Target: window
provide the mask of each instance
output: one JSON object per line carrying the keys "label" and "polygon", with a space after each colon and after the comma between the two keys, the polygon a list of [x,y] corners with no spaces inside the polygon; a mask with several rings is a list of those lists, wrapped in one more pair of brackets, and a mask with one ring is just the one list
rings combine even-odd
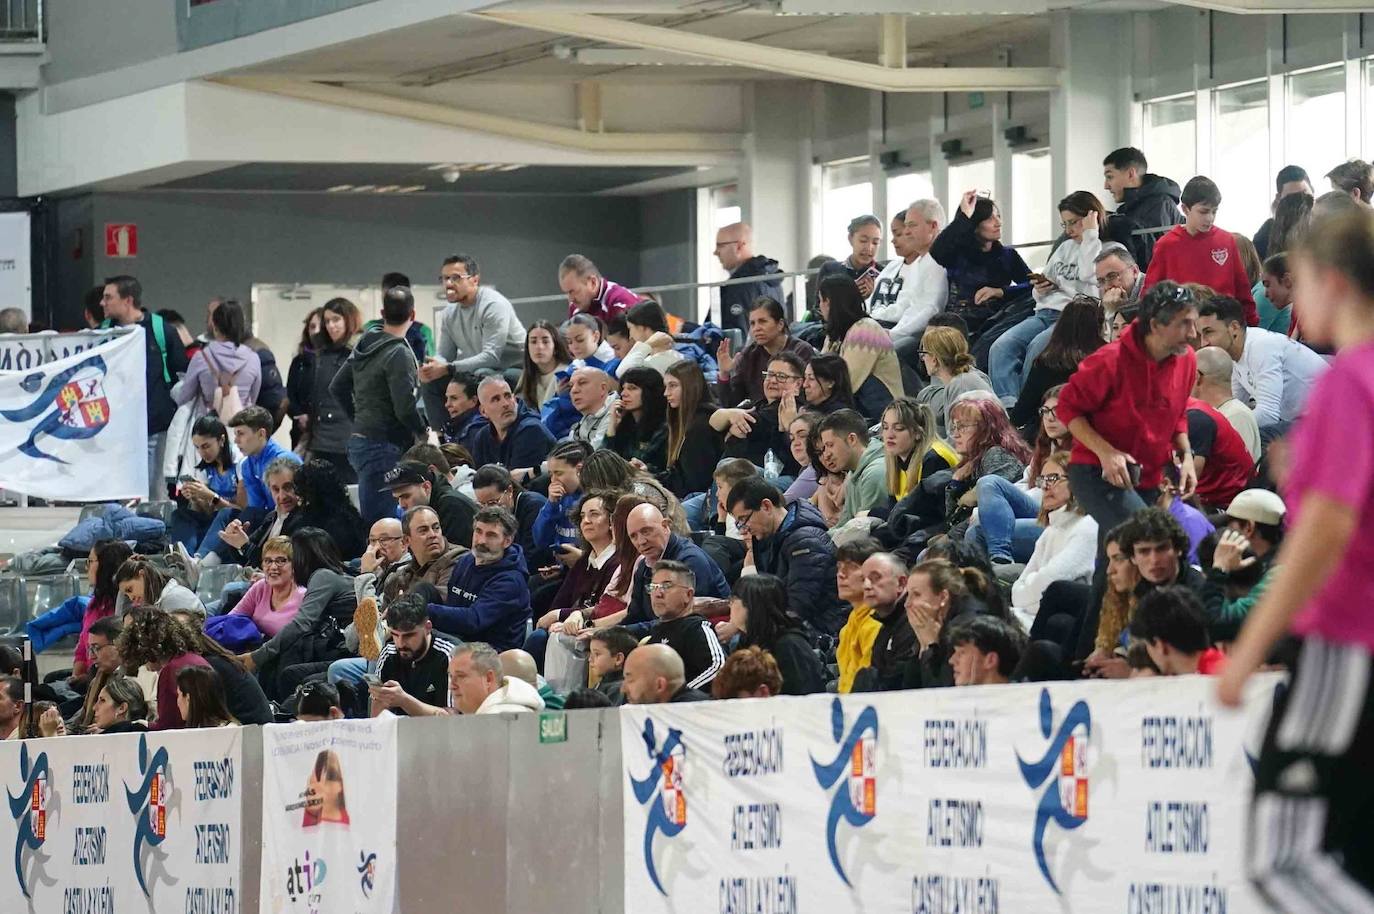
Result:
{"label": "window", "polygon": [[1214,91],[1212,177],[1221,189],[1223,203],[1218,223],[1231,230],[1252,236],[1270,215],[1269,204],[1272,199],[1272,176],[1268,162],[1269,153],[1268,80],[1261,80]]}
{"label": "window", "polygon": [[982,193],[989,193],[996,199],[994,162],[990,159],[968,161],[957,164],[951,162],[948,172],[948,192],[949,198],[946,202],[948,218],[952,220],[959,207],[961,198],[966,191],[975,189]]}
{"label": "window", "polygon": [[[929,172],[911,172],[896,176],[889,176],[886,183],[887,209],[889,220],[916,200],[934,197],[934,191]],[[889,256],[883,253],[882,257]]]}
{"label": "window", "polygon": [[1367,161],[1374,159],[1374,113],[1369,112],[1369,107],[1374,104],[1374,58],[1369,58],[1365,64],[1365,87],[1364,122],[1365,134],[1363,148],[1363,158]]}
{"label": "window", "polygon": [[828,164],[823,167],[822,229],[820,240],[822,252],[838,259],[844,259],[851,253],[847,229],[852,218],[872,213],[873,203],[872,187],[869,178],[869,160],[865,158]]}
{"label": "window", "polygon": [[1030,246],[1036,242],[1048,242],[1059,235],[1059,219],[1054,207],[1057,201],[1053,200],[1050,150],[1042,149],[1015,153],[1012,158],[1013,196],[1013,229],[1010,241],[1013,246],[1028,245],[1019,249],[1024,260],[1034,269],[1044,266],[1052,247],[1049,243]]}
{"label": "window", "polygon": [[[715,255],[715,241],[718,231],[725,226],[741,221],[743,213],[738,201],[738,185],[731,184],[711,188],[698,192],[706,196],[698,198],[698,220],[700,235],[698,258],[698,275],[703,282],[727,279],[728,275]],[[718,321],[719,290],[707,287],[697,289],[696,313],[705,313],[709,307],[715,315],[712,319]]]}
{"label": "window", "polygon": [[1147,154],[1151,172],[1171,178],[1181,186],[1196,173],[1196,97],[1191,94],[1149,102],[1144,105],[1144,148]]}
{"label": "window", "polygon": [[[1285,160],[1303,166],[1320,186],[1319,178],[1345,160],[1345,72],[1343,64],[1320,69],[1291,74],[1286,81],[1286,115]],[[1318,186],[1318,194],[1329,188]]]}

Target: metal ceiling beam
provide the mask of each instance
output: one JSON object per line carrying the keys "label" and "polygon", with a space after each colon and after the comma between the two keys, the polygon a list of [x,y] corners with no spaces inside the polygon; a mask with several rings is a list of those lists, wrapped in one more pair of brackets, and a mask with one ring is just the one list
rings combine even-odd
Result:
{"label": "metal ceiling beam", "polygon": [[683,133],[586,132],[572,128],[359,90],[282,78],[238,76],[214,78],[213,82],[241,89],[486,133],[587,152],[641,153],[733,153],[742,150],[742,138],[737,134],[692,132]]}
{"label": "metal ceiling beam", "polygon": [[548,12],[501,12],[470,13],[477,18],[517,27],[623,45],[683,54],[734,66],[884,92],[1046,91],[1060,87],[1060,69],[1051,67],[999,68],[994,67],[896,68],[712,36],[588,14]]}
{"label": "metal ceiling beam", "polygon": [[1308,14],[1354,14],[1367,13],[1371,10],[1368,2],[1352,2],[1348,0],[1304,0],[1300,3],[1290,0],[1169,0],[1177,5],[1241,15]]}

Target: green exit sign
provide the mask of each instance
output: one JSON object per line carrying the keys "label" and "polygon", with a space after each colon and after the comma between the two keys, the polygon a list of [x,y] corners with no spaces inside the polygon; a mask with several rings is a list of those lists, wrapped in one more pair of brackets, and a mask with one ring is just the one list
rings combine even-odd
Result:
{"label": "green exit sign", "polygon": [[561,712],[541,713],[539,723],[539,737],[541,744],[563,743],[567,741],[567,723],[566,714]]}
{"label": "green exit sign", "polygon": [[972,92],[968,93],[968,105],[971,110],[982,108],[985,104],[985,94],[981,92]]}

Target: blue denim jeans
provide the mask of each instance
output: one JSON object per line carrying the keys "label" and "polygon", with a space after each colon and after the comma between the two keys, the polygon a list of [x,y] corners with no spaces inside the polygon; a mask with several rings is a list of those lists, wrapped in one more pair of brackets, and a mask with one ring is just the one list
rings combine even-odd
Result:
{"label": "blue denim jeans", "polygon": [[[976,482],[978,502],[978,534],[990,557],[999,556],[1021,562],[1028,561],[1040,530],[1033,519],[1038,515],[1040,506],[1039,492],[1026,492],[1000,476],[983,476]],[[1023,525],[1021,521],[1030,521],[1029,525]],[[1030,526],[1036,526],[1033,534]]]}
{"label": "blue denim jeans", "polygon": [[1055,325],[1044,330],[1032,340],[1026,351],[1022,371],[1022,386],[1029,375],[1032,364],[1043,352],[1047,346]]}
{"label": "blue denim jeans", "polygon": [[390,442],[370,439],[355,434],[349,437],[347,448],[349,460],[358,475],[360,513],[366,525],[370,526],[378,519],[396,517],[397,504],[389,491],[381,491],[384,475],[399,462],[402,450]]}
{"label": "blue denim jeans", "polygon": [[230,521],[239,515],[238,509],[225,508],[218,511],[201,537],[199,545],[194,554],[201,558],[207,556],[221,541],[218,535]]}
{"label": "blue denim jeans", "polygon": [[327,680],[334,685],[344,682],[359,686],[363,681],[364,674],[369,670],[370,662],[361,657],[350,657],[337,660],[329,665],[326,676]]}
{"label": "blue denim jeans", "polygon": [[207,515],[192,510],[180,504],[173,512],[166,533],[169,543],[182,543],[192,554],[200,555],[200,545],[206,533],[215,519],[216,515]]}
{"label": "blue denim jeans", "polygon": [[1031,316],[1002,334],[992,345],[989,356],[989,372],[994,391],[1000,398],[1014,402],[1018,396],[1022,385],[1023,366],[1027,361],[1028,347],[1041,333],[1052,328],[1059,318],[1060,311],[1042,308],[1035,311]]}

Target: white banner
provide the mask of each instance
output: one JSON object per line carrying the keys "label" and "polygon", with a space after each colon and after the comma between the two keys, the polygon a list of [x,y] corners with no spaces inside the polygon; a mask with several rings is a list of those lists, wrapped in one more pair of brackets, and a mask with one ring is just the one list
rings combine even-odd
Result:
{"label": "white banner", "polygon": [[[141,328],[119,334],[101,345],[25,369],[0,370],[0,488],[40,497],[79,501],[131,498],[147,494],[147,421],[144,335]],[[27,359],[21,354],[36,352],[32,343],[9,345],[17,337],[8,337],[0,345],[0,354],[15,353],[14,364]],[[73,335],[89,346],[90,335]]]}
{"label": "white banner", "polygon": [[625,768],[625,911],[701,912],[973,914],[977,912],[1211,912],[1265,910],[1243,877],[1242,855],[1254,760],[1276,679],[1257,681],[1244,714],[1223,711],[1212,702],[1213,680],[1189,677],[1115,683],[1027,685],[637,707],[622,710],[622,749]]}
{"label": "white banner", "polygon": [[6,787],[6,810],[0,822],[0,911],[35,914],[64,914],[130,911],[238,914],[241,849],[241,733],[237,727],[224,729],[0,742],[0,780]]}
{"label": "white banner", "polygon": [[396,837],[397,733],[395,715],[370,719],[266,726],[263,733],[264,784],[260,911],[264,914],[391,914],[395,910],[397,853]]}
{"label": "white banner", "polygon": [[17,306],[27,315],[32,315],[31,300],[32,277],[31,266],[30,216],[28,212],[0,212],[0,309]]}

